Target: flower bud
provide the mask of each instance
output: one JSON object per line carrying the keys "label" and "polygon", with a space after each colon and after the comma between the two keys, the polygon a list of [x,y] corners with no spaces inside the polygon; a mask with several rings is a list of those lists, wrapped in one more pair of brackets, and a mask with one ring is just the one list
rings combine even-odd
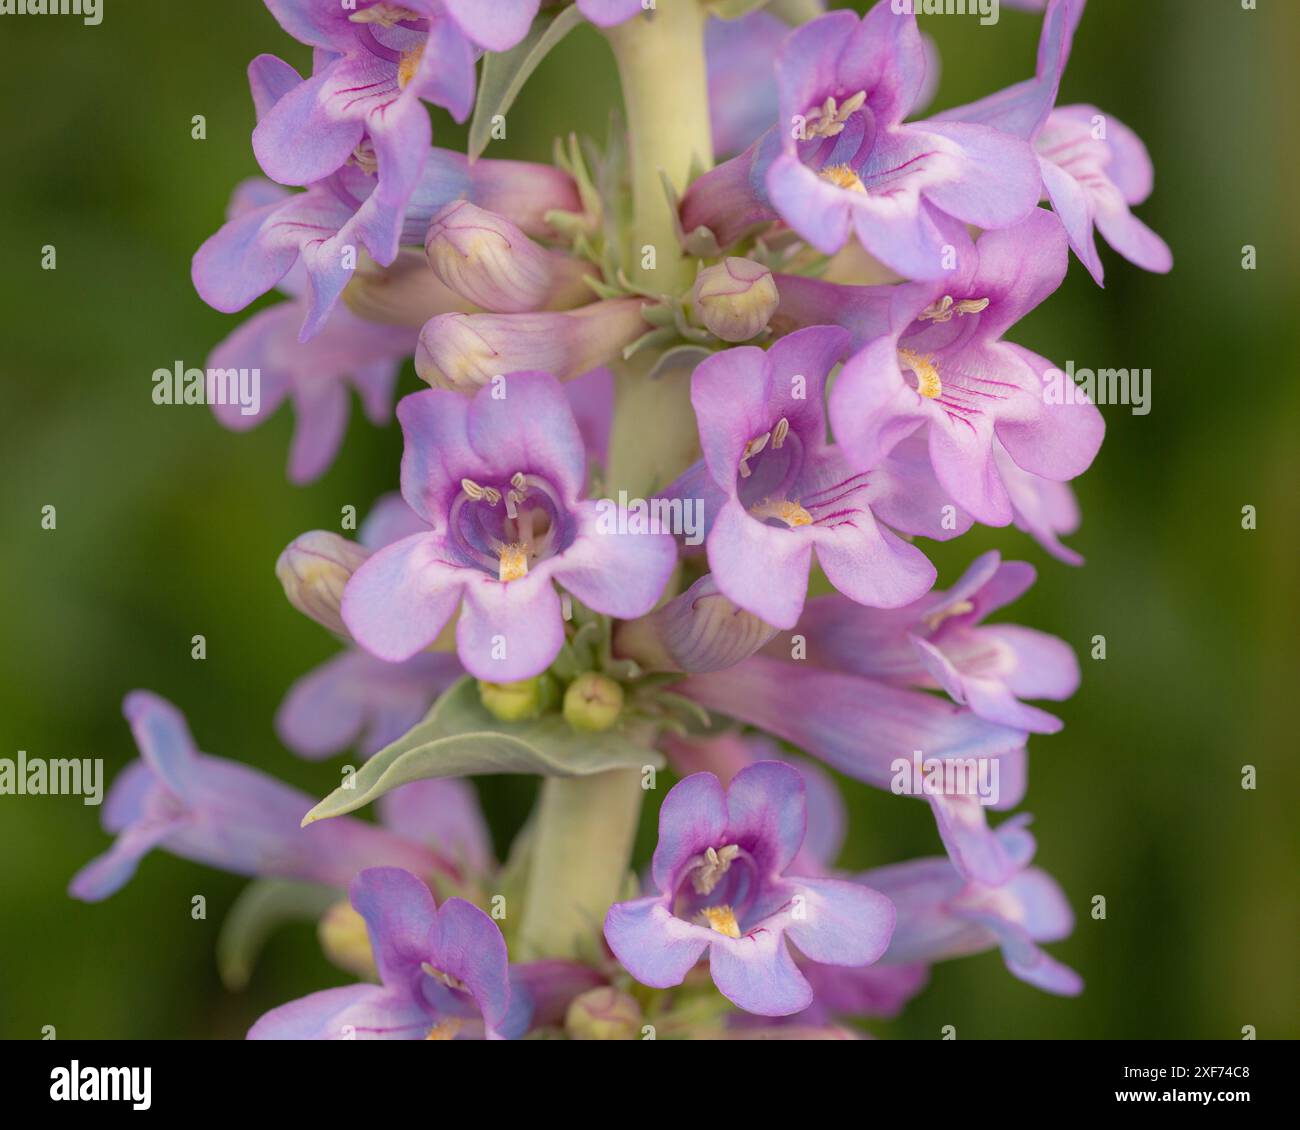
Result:
{"label": "flower bud", "polygon": [[569,685],[564,695],[563,712],[565,718],[573,729],[585,732],[598,732],[608,730],[618,721],[623,705],[624,693],[621,685],[607,676],[596,672],[585,672]]}
{"label": "flower bud", "polygon": [[777,634],[777,629],[752,614],[740,609],[719,591],[710,574],[697,581],[686,591],[648,615],[619,625],[615,638],[615,654],[633,659],[648,669],[702,673],[725,669],[753,655]]}
{"label": "flower bud", "polygon": [[353,573],[370,555],[370,551],[361,545],[329,532],[317,530],[301,535],[289,544],[277,560],[276,573],[291,604],[300,611],[328,629],[346,637],[350,634],[341,620],[340,607],[344,588]]}
{"label": "flower bud", "polygon": [[565,1029],[570,1038],[576,1040],[632,1040],[640,1037],[642,1025],[642,1010],[634,997],[608,986],[601,986],[582,993],[572,1000],[565,1016]]}
{"label": "flower bud", "polygon": [[579,376],[618,357],[624,347],[649,330],[641,315],[642,299],[634,298],[595,302],[570,312],[506,314],[445,314],[433,318],[422,329],[414,363],[419,376],[432,386],[470,393],[501,376],[517,372],[542,370],[563,381]]}
{"label": "flower bud", "polygon": [[377,980],[378,975],[364,918],[344,899],[330,907],[318,923],[318,939],[326,957],[339,968],[364,980]]}
{"label": "flower bud", "polygon": [[777,308],[779,297],[771,272],[764,266],[751,259],[729,257],[721,263],[703,270],[697,275],[693,297],[697,315],[714,335],[727,342],[747,341],[763,331]]}
{"label": "flower bud", "polygon": [[592,293],[582,280],[587,273],[595,275],[595,268],[567,255],[540,247],[512,222],[461,199],[448,205],[436,214],[427,232],[425,245],[428,265],[449,290],[489,312],[515,313],[571,307],[591,299]]}
{"label": "flower bud", "polygon": [[466,309],[466,302],[462,297],[444,285],[417,250],[403,248],[391,266],[384,269],[360,251],[358,266],[342,296],[347,307],[360,318],[379,324],[418,327],[438,314]]}
{"label": "flower bud", "polygon": [[553,676],[546,672],[531,678],[509,683],[493,683],[479,680],[478,687],[483,706],[497,719],[507,722],[527,721],[555,708],[559,702],[559,685]]}

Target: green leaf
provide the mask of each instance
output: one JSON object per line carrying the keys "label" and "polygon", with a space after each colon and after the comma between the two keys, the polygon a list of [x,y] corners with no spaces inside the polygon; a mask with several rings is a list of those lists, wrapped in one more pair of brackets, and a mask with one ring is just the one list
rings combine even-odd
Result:
{"label": "green leaf", "polygon": [[252,971],[267,939],[276,929],[289,922],[319,919],[329,907],[344,898],[340,890],[324,885],[277,879],[259,879],[251,882],[243,889],[223,921],[217,941],[216,954],[219,974],[224,985],[231,990],[243,989],[250,979]]}
{"label": "green leaf", "polygon": [[585,776],[615,769],[664,764],[661,755],[630,739],[620,726],[598,734],[578,734],[558,713],[522,723],[503,723],[482,707],[475,679],[467,677],[456,684],[441,697],[425,720],[365,763],[350,780],[350,786],[336,789],[305,816],[303,824],[352,812],[406,782],[420,779],[495,774],[535,774],[565,777]]}
{"label": "green leaf", "polygon": [[538,18],[526,38],[508,52],[485,54],[480,77],[475,107],[468,134],[468,155],[471,161],[481,156],[491,138],[493,117],[507,113],[528,78],[549,52],[583,19],[577,7],[571,6],[552,19]]}

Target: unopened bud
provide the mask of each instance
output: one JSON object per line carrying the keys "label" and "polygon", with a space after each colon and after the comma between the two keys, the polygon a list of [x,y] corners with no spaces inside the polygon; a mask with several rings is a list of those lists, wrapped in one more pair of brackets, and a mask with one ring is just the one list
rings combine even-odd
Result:
{"label": "unopened bud", "polygon": [[570,1004],[565,1017],[566,1032],[573,1040],[631,1040],[639,1038],[642,1025],[642,1011],[637,1001],[629,995],[606,985],[588,990],[575,997]]}
{"label": "unopened bud", "polygon": [[622,710],[624,695],[621,685],[607,676],[596,672],[585,672],[569,685],[564,695],[563,712],[565,718],[573,729],[586,732],[598,732],[610,729],[617,721]]}
{"label": "unopened bud", "polygon": [[582,281],[584,275],[596,270],[567,255],[540,247],[510,220],[458,199],[437,212],[428,230],[425,245],[429,267],[447,288],[488,312],[521,313],[545,308],[560,309],[590,301],[592,293]]}
{"label": "unopened bud", "polygon": [[422,329],[414,361],[418,375],[432,386],[470,393],[499,377],[518,372],[538,370],[548,372],[564,382],[610,362],[649,328],[641,316],[641,298],[599,301],[569,312],[506,314],[446,314],[432,318]]}
{"label": "unopened bud", "polygon": [[779,298],[773,276],[767,268],[750,259],[729,257],[721,263],[703,270],[697,276],[693,297],[698,316],[714,335],[727,342],[747,341],[763,331],[777,309]]}
{"label": "unopened bud", "polygon": [[346,901],[340,901],[329,908],[318,924],[318,938],[325,956],[339,968],[364,980],[377,980],[378,976],[365,922],[361,915]]}
{"label": "unopened bud", "polygon": [[340,607],[344,588],[351,576],[370,555],[370,550],[359,544],[327,531],[315,530],[299,536],[282,552],[276,564],[276,573],[291,604],[300,611],[328,629],[345,637],[349,634],[340,616]]}
{"label": "unopened bud", "polygon": [[509,683],[494,683],[480,680],[478,686],[482,705],[495,717],[504,722],[514,722],[531,720],[557,707],[559,703],[559,686],[554,677],[547,672],[531,678]]}

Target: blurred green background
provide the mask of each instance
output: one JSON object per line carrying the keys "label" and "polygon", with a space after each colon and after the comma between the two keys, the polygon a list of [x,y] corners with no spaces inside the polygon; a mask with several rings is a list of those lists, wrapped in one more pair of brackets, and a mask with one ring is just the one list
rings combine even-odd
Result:
{"label": "blurred green background", "polygon": [[[1072,543],[1089,558],[1081,571],[1053,562],[1017,530],[979,531],[935,552],[944,585],[989,546],[1040,565],[1040,583],[1008,616],[1066,637],[1081,654],[1085,677],[1060,736],[1034,739],[1028,810],[1036,814],[1041,863],[1061,880],[1080,919],[1073,937],[1052,950],[1084,974],[1083,998],[1059,1001],[1013,980],[994,953],[946,964],[900,1021],[870,1025],[884,1035],[931,1038],[953,1023],[960,1037],[1235,1038],[1250,1024],[1265,1038],[1297,1035],[1297,647],[1297,270],[1294,5],[1266,0],[1252,13],[1235,0],[1091,0],[1065,81],[1062,102],[1091,101],[1132,126],[1148,144],[1158,169],[1156,194],[1138,213],[1173,245],[1177,267],[1167,279],[1140,273],[1103,248],[1109,286],[1099,291],[1075,261],[1063,290],[1015,331],[1014,339],[1060,362],[1153,369],[1153,410],[1145,418],[1107,407],[1108,441],[1078,488],[1086,520]],[[0,663],[0,756],[104,757],[110,778],[136,754],[119,709],[126,690],[147,686],[182,706],[203,749],[263,767],[319,796],[337,784],[337,764],[303,764],[278,745],[270,724],[281,695],[296,677],[336,651],[326,633],[288,607],[271,570],[278,551],[301,530],[335,527],[343,504],[360,509],[395,485],[400,436],[353,419],[343,457],[308,490],[284,481],[290,413],[245,436],[223,431],[203,408],[155,408],[150,373],[179,359],[196,366],[237,321],[206,308],[189,285],[190,254],[219,225],[231,187],[255,171],[244,66],[259,51],[276,52],[306,71],[308,50],[286,38],[258,0],[212,4],[109,0],[101,27],[61,18],[0,18],[5,174],[0,184],[0,253],[4,258],[0,591],[6,595]],[[243,881],[155,853],[119,895],[90,907],[65,896],[68,877],[109,842],[79,797],[0,798],[0,1037],[35,1038],[50,1024],[61,1037],[237,1037],[268,1006],[347,979],[322,959],[308,924],[280,932],[244,994],[226,993],[214,973],[215,933]],[[510,115],[510,138],[492,154],[547,159],[553,134],[573,129],[603,136],[616,78],[603,42],[584,27],[546,62]],[[955,105],[1031,74],[1039,20],[1007,9],[993,29],[959,17],[924,19],[945,61],[936,107]],[[927,808],[845,783],[856,820],[844,863],[863,868],[940,850]],[[531,782],[491,779],[481,788],[503,846],[528,809]],[[43,505],[57,505],[58,531],[40,530]],[[1258,247],[1258,271],[1241,270],[1242,245]],[[58,270],[40,270],[42,245],[57,246]],[[1106,661],[1086,658],[1095,634],[1107,636]],[[437,140],[455,146],[462,135],[439,117]],[[1259,529],[1242,531],[1241,506],[1257,506]],[[193,634],[207,635],[207,660],[189,658]],[[1239,787],[1245,763],[1258,767],[1258,790]],[[207,897],[208,920],[191,920],[191,897]],[[207,141],[190,139],[194,114],[207,116]],[[1087,915],[1096,894],[1109,902],[1105,922]]]}

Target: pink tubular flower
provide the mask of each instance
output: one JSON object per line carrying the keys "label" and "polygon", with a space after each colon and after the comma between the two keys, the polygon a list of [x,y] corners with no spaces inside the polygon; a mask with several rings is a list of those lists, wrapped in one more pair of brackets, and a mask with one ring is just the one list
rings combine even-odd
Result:
{"label": "pink tubular flower", "polygon": [[605,523],[600,504],[581,498],[586,473],[585,446],[560,384],[546,373],[513,373],[499,386],[484,388],[471,400],[442,389],[407,396],[397,408],[405,439],[401,490],[408,504],[431,528],[380,550],[355,572],[344,593],[342,618],[358,643],[380,659],[407,660],[432,642],[459,607],[457,646],[462,663],[475,677],[498,682],[528,678],[547,669],[565,639],[556,581],[594,610],[623,619],[643,615],[653,607],[676,561],[675,545],[669,534],[635,535],[624,522]]}

